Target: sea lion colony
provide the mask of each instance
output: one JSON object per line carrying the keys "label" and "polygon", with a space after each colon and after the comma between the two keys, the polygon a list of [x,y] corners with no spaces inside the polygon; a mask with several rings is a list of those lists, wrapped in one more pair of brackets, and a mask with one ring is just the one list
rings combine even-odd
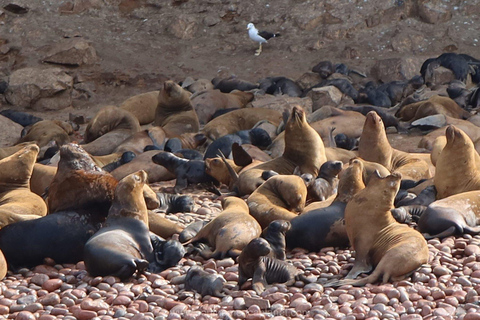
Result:
{"label": "sea lion colony", "polygon": [[[185,306],[196,300],[188,291],[193,291],[231,310],[245,309],[227,297],[262,297],[278,305],[288,297],[296,314],[313,310],[310,300],[338,292],[330,302],[319,299],[317,314],[324,316],[354,314],[372,315],[367,303],[380,303],[384,295],[401,315],[418,311],[412,301],[430,301],[419,308],[427,315],[435,307],[448,311],[449,300],[442,291],[431,298],[414,283],[442,283],[446,289],[458,267],[446,268],[439,264],[445,262],[443,238],[455,243],[455,258],[463,256],[469,278],[457,276],[457,283],[472,287],[465,295],[455,295],[456,286],[449,291],[458,303],[474,307],[480,283],[477,259],[480,210],[480,159],[477,152],[480,136],[476,118],[478,83],[471,83],[476,69],[461,55],[442,56],[425,62],[420,75],[409,81],[376,84],[360,77],[351,77],[323,61],[312,69],[322,77],[322,82],[303,88],[293,81],[282,77],[262,79],[259,85],[234,78],[209,81],[200,78],[198,86],[165,81],[159,90],[128,98],[121,106],[105,106],[91,119],[83,133],[84,141],[76,146],[72,133],[78,128],[60,120],[47,122],[15,111],[2,113],[14,121],[21,119],[25,129],[15,146],[0,149],[0,250],[0,275],[8,283],[16,280],[15,274],[46,273],[44,281],[30,280],[44,288],[44,297],[68,287],[77,301],[81,283],[101,287],[133,282],[143,291],[140,306],[155,301],[155,306],[142,309],[156,315]],[[351,101],[336,107],[319,105],[313,113],[295,104],[284,110],[251,108],[249,102],[268,98],[268,93],[307,96],[310,90],[326,86],[336,86]],[[48,313],[88,318],[82,311],[94,311],[96,316],[113,316],[107,308],[85,306],[93,300],[122,305],[120,297],[95,295],[93,290],[77,310],[71,297],[54,304]],[[347,305],[342,311],[328,309],[356,292],[346,285],[361,286],[367,284],[394,283],[365,289],[378,294],[362,306]],[[441,60],[465,86],[430,84],[432,64]],[[389,142],[403,136],[421,136],[424,147],[411,152]],[[19,300],[6,305],[0,312],[18,316],[21,294],[13,289],[3,289],[5,301]],[[289,260],[300,257],[316,260],[307,268]],[[402,286],[415,287],[418,299],[409,298]],[[154,284],[154,293],[139,285],[144,282]],[[190,93],[186,88],[200,88],[205,90]],[[334,252],[343,257],[333,264]],[[462,103],[455,102],[461,89]],[[84,269],[79,273],[68,273],[75,268]],[[184,193],[196,192],[195,200]],[[190,219],[178,219],[183,214],[190,215]],[[207,198],[215,199],[210,207]]]}

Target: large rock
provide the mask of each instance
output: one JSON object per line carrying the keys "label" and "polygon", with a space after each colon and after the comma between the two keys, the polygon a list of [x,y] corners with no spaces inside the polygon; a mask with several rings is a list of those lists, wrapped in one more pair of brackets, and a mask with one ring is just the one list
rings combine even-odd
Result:
{"label": "large rock", "polygon": [[312,113],[312,100],[308,97],[303,98],[295,97],[290,97],[287,95],[280,95],[276,96],[268,95],[257,97],[255,98],[259,100],[251,102],[252,107],[257,108],[267,108],[277,110],[281,112],[285,110],[291,111],[295,105],[300,105],[305,111],[308,114]]}
{"label": "large rock", "polygon": [[424,1],[419,1],[418,8],[418,13],[420,20],[427,23],[434,24],[440,23],[448,21],[452,18],[452,13],[450,9],[446,4],[441,1],[428,1],[422,0]]}
{"label": "large rock", "polygon": [[320,74],[313,72],[305,72],[300,78],[296,80],[296,83],[300,86],[302,90],[305,90],[310,88],[319,83],[323,80],[320,75]]}
{"label": "large rock", "polygon": [[449,84],[451,81],[455,80],[455,76],[452,70],[440,66],[440,67],[434,69],[431,73],[427,72],[425,81],[426,83],[430,83],[432,86],[437,85]]}
{"label": "large rock", "polygon": [[10,75],[9,80],[9,86],[5,94],[6,100],[11,104],[20,108],[30,108],[38,111],[53,110],[58,110],[71,106],[71,99],[70,94],[73,84],[73,78],[69,75],[59,68],[40,69],[38,68],[25,68],[17,70]]}
{"label": "large rock", "polygon": [[377,80],[385,83],[388,82],[398,80],[408,80],[418,73],[423,62],[420,58],[388,58],[390,59],[378,60],[371,69],[371,76]]}
{"label": "large rock", "polygon": [[45,62],[67,65],[76,66],[87,64],[94,64],[97,60],[97,56],[96,51],[90,43],[85,40],[81,38],[73,38],[71,39],[65,39],[60,42],[53,47],[47,56],[42,60]]}
{"label": "large rock", "polygon": [[342,99],[343,94],[339,89],[334,86],[324,86],[326,87],[314,88],[308,92],[307,97],[310,97],[312,101],[312,111],[314,112],[324,106],[331,106],[335,107],[339,105]]}
{"label": "large rock", "polygon": [[196,20],[192,16],[186,15],[182,15],[175,17],[170,26],[170,31],[174,36],[178,38],[187,40],[192,39],[195,37],[196,32],[198,28],[198,24]]}
{"label": "large rock", "polygon": [[23,126],[7,118],[0,114],[0,148],[11,146],[15,144],[20,137],[22,129],[23,131]]}

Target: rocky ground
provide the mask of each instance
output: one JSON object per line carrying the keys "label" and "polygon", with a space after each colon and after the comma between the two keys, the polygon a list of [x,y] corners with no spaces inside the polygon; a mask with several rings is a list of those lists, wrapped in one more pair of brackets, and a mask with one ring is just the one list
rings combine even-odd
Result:
{"label": "rocky ground", "polygon": [[[281,0],[271,1],[209,0],[205,1],[181,0],[166,1],[146,0],[72,0],[68,1],[0,0],[0,86],[7,83],[15,89],[12,77],[18,79],[18,91],[0,94],[1,110],[11,108],[30,112],[45,118],[67,120],[70,113],[91,117],[103,105],[119,103],[133,95],[157,89],[165,78],[180,81],[189,76],[196,78],[236,75],[246,80],[256,81],[263,77],[282,75],[296,80],[322,59],[345,63],[377,80],[407,79],[418,73],[422,61],[445,52],[466,53],[478,58],[480,1],[370,0]],[[113,277],[89,278],[82,261],[76,265],[47,264],[7,276],[0,284],[0,317],[15,319],[126,319],[202,319],[217,318],[262,319],[266,318],[349,319],[383,318],[480,319],[479,295],[480,291],[480,237],[465,236],[429,241],[430,264],[417,271],[408,281],[362,288],[342,287],[338,289],[323,288],[321,283],[304,284],[300,282],[288,288],[283,285],[271,286],[259,297],[247,286],[246,290],[236,290],[237,266],[232,259],[203,261],[199,258],[182,259],[179,266],[157,274],[148,274],[124,283]],[[354,259],[351,251],[326,248],[320,252],[312,253],[296,250],[288,254],[288,258],[311,279],[327,279],[347,273]],[[194,264],[202,264],[207,271],[224,276],[227,298],[200,297],[183,290],[183,279],[187,269]],[[197,205],[193,213],[169,215],[170,219],[185,225],[199,219],[209,220],[221,211],[220,202],[211,195],[198,190],[187,189],[195,197]],[[260,29],[281,32],[282,36],[269,42],[259,57],[253,55],[256,45],[247,37],[246,24],[253,21]],[[19,137],[18,129],[2,131],[0,138],[4,146],[7,135]],[[160,189],[172,186],[170,182],[157,185]]]}

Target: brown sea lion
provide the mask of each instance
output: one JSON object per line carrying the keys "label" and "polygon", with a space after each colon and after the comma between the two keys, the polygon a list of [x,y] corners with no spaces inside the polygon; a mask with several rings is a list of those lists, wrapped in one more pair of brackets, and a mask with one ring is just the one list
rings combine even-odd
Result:
{"label": "brown sea lion", "polygon": [[263,292],[268,284],[279,283],[284,283],[288,286],[293,284],[298,278],[306,281],[299,276],[300,272],[296,267],[291,264],[281,260],[269,257],[268,255],[271,250],[269,243],[264,238],[255,238],[249,242],[247,246],[245,246],[237,260],[239,265],[238,269],[239,271],[238,285],[240,289],[248,279],[252,278],[252,287],[259,296]]}
{"label": "brown sea lion", "polygon": [[437,199],[442,199],[460,193],[480,189],[480,173],[476,165],[476,159],[478,155],[474,148],[472,141],[463,131],[452,125],[446,128],[446,135],[447,143],[439,155],[436,162],[436,173],[434,179],[434,183],[437,190]]}
{"label": "brown sea lion", "polygon": [[212,119],[213,115],[217,110],[231,108],[242,108],[246,106],[246,104],[253,100],[254,94],[250,92],[245,92],[236,90],[229,93],[223,93],[219,90],[206,90],[192,96],[191,101],[201,124],[205,124]]}
{"label": "brown sea lion", "polygon": [[304,180],[298,176],[292,175],[277,175],[270,178],[259,187],[248,197],[247,201],[250,213],[258,222],[262,228],[266,228],[273,220],[285,220],[289,221],[303,211],[305,205],[307,193],[307,189]]}
{"label": "brown sea lion", "polygon": [[438,96],[440,95],[436,95],[431,97],[427,100],[414,103],[406,105],[402,107],[397,111],[396,116],[403,121],[412,121],[431,115],[438,114],[442,114],[451,117],[459,119],[467,119],[471,114],[467,111],[463,109],[453,100],[448,97]]}
{"label": "brown sea lion", "polygon": [[172,237],[172,235],[181,233],[184,228],[178,224],[166,218],[155,212],[150,211],[148,212],[149,230],[159,236],[166,239]]}
{"label": "brown sea lion", "polygon": [[456,194],[436,201],[430,204],[420,217],[418,221],[418,230],[423,233],[426,239],[437,238],[442,238],[455,235],[469,234],[476,235],[480,233],[480,226],[478,226],[480,217],[480,190],[475,190]]}
{"label": "brown sea lion", "polygon": [[157,126],[161,126],[165,131],[167,137],[172,137],[179,136],[183,133],[195,133],[199,131],[199,122],[195,111],[192,106],[190,99],[190,93],[171,80],[169,80],[164,82],[163,86],[158,96],[158,104],[156,109],[154,125]]}
{"label": "brown sea lion", "polygon": [[353,197],[356,194],[365,187],[363,179],[363,163],[358,159],[352,159],[350,165],[343,170],[340,174],[338,189],[338,193],[331,204],[321,208],[316,208],[304,211],[303,213],[291,220],[291,228],[286,234],[286,243],[288,248],[291,249],[298,247],[304,248],[312,252],[316,252],[325,247],[331,246],[336,247],[346,247],[349,243],[344,222],[344,212],[346,205]]}
{"label": "brown sea lion", "polygon": [[215,275],[207,272],[198,266],[193,266],[187,271],[185,279],[185,290],[192,290],[198,293],[202,296],[208,295],[222,298],[226,295],[220,292],[223,290],[223,284],[224,280],[219,275]]}
{"label": "brown sea lion", "polygon": [[120,108],[129,112],[133,114],[138,120],[140,125],[145,125],[153,122],[155,118],[155,114],[158,103],[158,97],[160,91],[152,91],[133,96],[124,101],[119,107]]}
{"label": "brown sea lion", "polygon": [[40,196],[44,195],[47,189],[53,180],[57,171],[57,167],[55,166],[46,165],[38,163],[35,163],[33,169],[32,174],[30,180],[30,188],[32,192]]}
{"label": "brown sea lion", "polygon": [[63,121],[55,120],[43,120],[34,124],[30,127],[26,129],[26,134],[18,140],[17,145],[26,142],[33,142],[37,144],[41,149],[40,156],[42,156],[45,150],[51,141],[55,142],[57,146],[60,146],[70,142],[71,138],[69,137],[75,132],[71,124]]}
{"label": "brown sea lion", "polygon": [[101,229],[90,238],[85,245],[84,251],[85,265],[88,272],[93,276],[102,276],[111,275],[126,279],[130,277],[137,271],[137,275],[146,270],[150,263],[155,262],[155,256],[148,229],[148,210],[143,195],[143,188],[147,180],[147,175],[143,170],[126,177],[119,182],[115,190],[115,197],[107,217],[106,226]]}
{"label": "brown sea lion", "polygon": [[7,262],[4,255],[3,254],[1,250],[0,251],[0,280],[3,280],[3,277],[4,279],[7,273],[8,268],[7,267]]}
{"label": "brown sea lion", "polygon": [[235,187],[240,195],[250,194],[259,186],[264,182],[261,176],[264,170],[272,170],[283,175],[288,174],[292,174],[297,165],[301,173],[309,173],[317,177],[320,166],[326,161],[324,146],[322,140],[316,131],[307,123],[305,113],[299,106],[295,106],[292,110],[291,114],[285,128],[285,149],[282,156],[254,167],[248,170],[243,171],[239,176]]}
{"label": "brown sea lion", "polygon": [[144,152],[145,147],[151,145],[158,146],[158,147],[165,143],[166,136],[165,131],[160,127],[153,127],[148,129],[140,131],[135,133],[125,140],[116,148],[115,147],[114,153],[121,154],[128,151],[131,151],[138,155]]}
{"label": "brown sea lion", "polygon": [[372,110],[367,115],[360,140],[358,149],[358,153],[361,158],[370,161],[379,163],[392,172],[394,171],[402,174],[403,179],[409,179],[417,181],[431,176],[428,163],[420,159],[414,157],[408,153],[392,148],[387,138],[382,119]]}
{"label": "brown sea lion", "polygon": [[22,142],[24,143],[17,144],[13,146],[0,148],[0,160],[12,155],[26,146],[31,144],[34,142]]}
{"label": "brown sea lion", "polygon": [[30,179],[39,150],[38,146],[34,144],[29,144],[10,156],[0,160],[0,228],[12,223],[25,220],[34,219],[44,216],[47,212],[47,207],[43,199],[36,194],[30,191]]}
{"label": "brown sea lion", "polygon": [[243,130],[250,130],[261,121],[267,121],[272,123],[276,126],[278,126],[282,120],[282,115],[279,111],[265,108],[241,108],[243,109],[236,110],[220,116],[207,123],[202,130],[209,139],[215,140],[223,136]]}
{"label": "brown sea lion", "polygon": [[[325,285],[330,286],[339,286],[349,284],[355,286],[362,286],[369,283],[376,283],[382,276],[382,282],[397,281],[404,279],[423,264],[428,263],[429,253],[426,241],[419,232],[403,224],[396,222],[389,211],[393,208],[394,198],[400,187],[401,175],[394,173],[384,178],[377,175],[373,175],[365,189],[359,191],[347,205],[345,209],[345,223],[349,240],[356,253],[354,265],[344,280],[333,280]],[[369,276],[361,279],[354,280],[359,274],[373,270]]]}
{"label": "brown sea lion", "polygon": [[[224,259],[227,255],[235,257],[238,256],[243,248],[254,238],[259,237],[262,231],[260,226],[254,218],[249,213],[247,204],[244,200],[236,197],[228,197],[223,200],[223,212],[202,228],[195,237],[188,242],[196,242],[206,239],[209,245],[215,248],[210,257]],[[208,256],[208,253],[201,255]]]}
{"label": "brown sea lion", "polygon": [[140,130],[140,126],[138,121],[132,113],[114,106],[106,106],[99,110],[95,116],[90,122],[85,129],[83,149],[92,155],[107,155],[113,153],[116,148],[125,140]]}

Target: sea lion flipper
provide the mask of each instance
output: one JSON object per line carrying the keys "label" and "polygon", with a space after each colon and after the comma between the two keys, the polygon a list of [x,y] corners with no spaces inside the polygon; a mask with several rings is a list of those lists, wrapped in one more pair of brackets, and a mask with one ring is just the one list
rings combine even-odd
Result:
{"label": "sea lion flipper", "polygon": [[350,271],[345,278],[346,279],[354,279],[359,275],[363,273],[367,273],[371,271],[372,269],[372,265],[366,261],[362,261],[362,260],[356,258],[353,268]]}
{"label": "sea lion flipper", "polygon": [[252,280],[252,287],[259,296],[265,289],[266,284],[265,277],[266,267],[264,263],[265,262],[260,262],[255,270]]}
{"label": "sea lion flipper", "polygon": [[253,161],[252,157],[236,142],[232,144],[232,154],[234,162],[237,166],[241,166],[244,167],[252,163]]}
{"label": "sea lion flipper", "polygon": [[480,226],[475,227],[465,226],[464,229],[464,233],[472,235],[476,235],[480,233]]}

